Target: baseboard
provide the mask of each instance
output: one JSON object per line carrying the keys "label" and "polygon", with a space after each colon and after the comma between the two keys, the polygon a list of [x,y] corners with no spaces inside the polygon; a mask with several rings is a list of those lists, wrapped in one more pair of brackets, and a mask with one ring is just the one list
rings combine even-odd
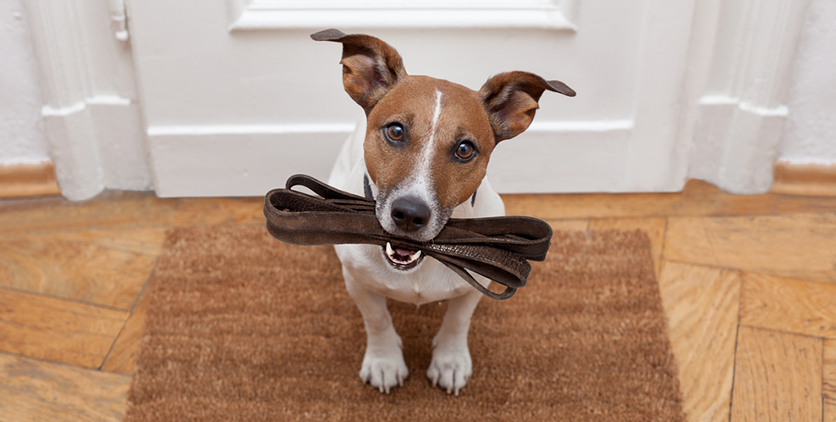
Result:
{"label": "baseboard", "polygon": [[774,164],[774,181],[771,189],[772,193],[809,196],[836,196],[836,164],[808,164],[795,163],[788,161],[780,160]]}
{"label": "baseboard", "polygon": [[61,193],[56,182],[55,169],[52,161],[43,161],[43,162],[31,164],[0,164],[0,198],[8,198],[41,196],[60,195]]}
{"label": "baseboard", "polygon": [[[304,173],[325,180],[344,141],[354,129],[354,124],[333,124],[318,125],[154,126],[148,129],[148,142],[156,193],[160,197],[221,196],[261,196],[271,189],[284,185],[286,178],[297,173]],[[501,193],[600,192],[636,191],[641,188],[625,182],[625,157],[629,152],[632,120],[569,122],[535,122],[527,132],[515,140],[501,143],[492,154],[488,175],[494,189]],[[669,190],[679,190],[682,186],[671,186]]]}

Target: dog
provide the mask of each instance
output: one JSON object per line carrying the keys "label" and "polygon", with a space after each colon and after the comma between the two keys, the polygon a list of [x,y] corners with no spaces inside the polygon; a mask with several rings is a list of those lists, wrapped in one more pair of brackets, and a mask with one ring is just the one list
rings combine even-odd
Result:
{"label": "dog", "polygon": [[[342,78],[345,91],[365,111],[366,119],[346,141],[339,154],[328,181],[331,186],[376,200],[375,215],[383,229],[393,235],[422,242],[431,241],[451,218],[504,216],[504,204],[485,177],[491,153],[499,142],[513,138],[529,128],[543,91],[552,91],[572,97],[576,93],[560,81],[548,81],[532,73],[516,71],[492,76],[478,91],[441,79],[407,74],[401,57],[393,47],[373,36],[358,34],[348,35],[332,28],[311,35],[312,40],[342,43]],[[426,374],[432,384],[458,396],[472,374],[472,363],[467,340],[471,317],[482,295],[455,273],[434,259],[425,259],[421,252],[387,244],[384,248],[374,245],[335,245],[347,290],[361,312],[367,337],[367,343],[359,374],[362,381],[386,393],[403,384],[409,373],[403,357],[401,339],[395,330],[387,306],[387,298],[418,305],[447,300],[448,307],[439,330],[432,342],[432,359]],[[491,281],[474,273],[479,284],[487,287]]]}

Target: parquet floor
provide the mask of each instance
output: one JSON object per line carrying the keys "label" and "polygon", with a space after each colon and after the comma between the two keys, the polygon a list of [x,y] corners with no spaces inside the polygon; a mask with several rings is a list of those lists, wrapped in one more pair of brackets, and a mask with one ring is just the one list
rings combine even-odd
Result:
{"label": "parquet floor", "polygon": [[[669,317],[670,337],[679,366],[685,409],[691,421],[836,421],[836,197],[812,197],[771,194],[752,196],[730,196],[705,183],[692,180],[681,194],[506,195],[507,213],[535,216],[549,221],[557,230],[643,229],[650,237],[664,306]],[[0,421],[119,421],[123,413],[146,307],[143,289],[155,266],[166,228],[179,225],[262,224],[261,198],[235,199],[202,198],[159,199],[148,193],[110,192],[90,201],[74,204],[58,198],[0,200]]]}

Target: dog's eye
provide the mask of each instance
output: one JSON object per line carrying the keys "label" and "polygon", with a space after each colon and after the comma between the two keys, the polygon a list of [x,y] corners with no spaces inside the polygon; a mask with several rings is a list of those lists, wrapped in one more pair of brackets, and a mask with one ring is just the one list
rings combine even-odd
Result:
{"label": "dog's eye", "polygon": [[468,140],[462,140],[457,146],[455,152],[456,157],[461,161],[464,162],[470,161],[475,155],[475,148],[472,142]]}
{"label": "dog's eye", "polygon": [[384,132],[386,137],[389,142],[398,143],[402,142],[405,138],[405,130],[403,126],[399,123],[392,123],[385,128]]}

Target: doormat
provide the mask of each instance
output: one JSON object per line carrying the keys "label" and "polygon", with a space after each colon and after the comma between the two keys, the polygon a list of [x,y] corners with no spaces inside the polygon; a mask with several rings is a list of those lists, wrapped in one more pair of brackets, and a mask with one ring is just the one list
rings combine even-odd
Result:
{"label": "doormat", "polygon": [[474,373],[458,398],[432,386],[424,374],[431,359],[431,340],[439,326],[447,304],[435,303],[419,306],[389,301],[396,329],[403,339],[404,356],[410,372],[404,386],[387,395],[361,383],[358,374],[366,343],[362,318],[343,285],[340,265],[332,247],[299,247],[277,242],[260,226],[176,228],[168,232],[160,261],[147,287],[150,303],[125,421],[280,421],[289,420],[344,421],[438,420],[449,421],[684,421],[676,367],[667,336],[666,322],[653,269],[649,240],[643,232],[556,232],[546,262],[535,263],[527,286],[506,302],[482,299],[472,319],[469,341]]}

